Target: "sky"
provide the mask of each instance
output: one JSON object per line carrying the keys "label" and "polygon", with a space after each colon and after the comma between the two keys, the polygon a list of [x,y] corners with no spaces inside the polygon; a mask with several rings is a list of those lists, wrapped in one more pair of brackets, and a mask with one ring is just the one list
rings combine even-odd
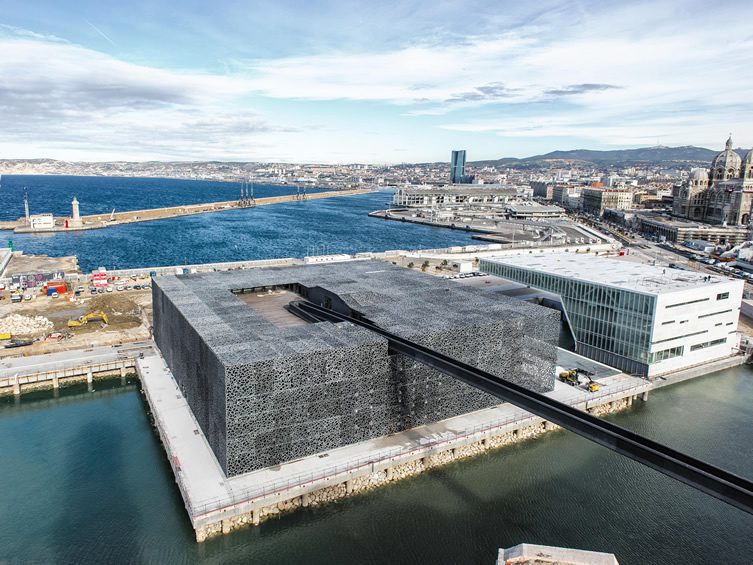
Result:
{"label": "sky", "polygon": [[753,2],[641,1],[484,0],[452,1],[255,1],[143,0],[0,0],[0,157],[81,160],[224,160],[273,162],[378,163],[448,161],[451,149],[466,149],[470,160],[529,156],[559,149],[608,149],[668,145],[694,145],[722,149],[730,132],[737,147],[753,147],[753,25]]}

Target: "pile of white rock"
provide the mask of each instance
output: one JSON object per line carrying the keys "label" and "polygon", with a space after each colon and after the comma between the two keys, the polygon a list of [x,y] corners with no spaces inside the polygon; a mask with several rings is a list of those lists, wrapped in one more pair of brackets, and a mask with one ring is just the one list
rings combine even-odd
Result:
{"label": "pile of white rock", "polygon": [[36,316],[32,317],[16,314],[12,314],[0,319],[0,334],[7,333],[14,335],[34,335],[44,333],[52,329],[54,325],[49,319],[43,316]]}

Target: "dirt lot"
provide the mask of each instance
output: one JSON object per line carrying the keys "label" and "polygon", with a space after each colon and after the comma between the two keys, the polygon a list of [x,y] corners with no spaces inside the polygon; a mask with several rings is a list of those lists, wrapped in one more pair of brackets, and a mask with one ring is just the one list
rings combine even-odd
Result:
{"label": "dirt lot", "polygon": [[[52,331],[64,333],[67,337],[59,342],[39,341],[28,347],[5,349],[0,347],[0,357],[5,356],[36,354],[67,349],[140,341],[150,337],[151,315],[151,290],[146,289],[106,293],[93,296],[84,296],[71,300],[64,295],[56,298],[36,297],[32,301],[13,304],[9,303],[8,292],[3,292],[4,300],[0,300],[0,319],[10,314],[18,314],[24,316],[45,316],[55,325]],[[79,327],[69,328],[68,322],[90,312],[103,311],[107,316],[109,324],[93,321]],[[22,339],[28,336],[17,335],[13,337]]]}

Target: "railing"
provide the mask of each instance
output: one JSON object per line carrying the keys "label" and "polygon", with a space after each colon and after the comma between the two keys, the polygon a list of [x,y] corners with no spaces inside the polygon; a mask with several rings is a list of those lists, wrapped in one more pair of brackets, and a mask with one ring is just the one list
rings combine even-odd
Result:
{"label": "railing", "polygon": [[[435,439],[422,440],[420,445],[407,448],[401,447],[393,448],[375,455],[360,458],[309,473],[302,473],[283,481],[272,481],[250,488],[232,492],[226,497],[208,499],[193,504],[184,496],[186,507],[193,519],[200,519],[211,513],[230,509],[234,506],[250,503],[256,500],[284,492],[290,489],[303,487],[315,482],[351,474],[369,467],[379,466],[397,459],[412,460],[417,453],[429,453],[438,447],[496,430],[502,430],[506,425],[532,423],[543,420],[523,410],[519,410],[507,417],[476,426],[461,433],[448,432]],[[631,383],[624,383],[619,386],[607,385],[608,390],[590,393],[585,398],[581,396],[569,399],[565,402],[574,406],[617,395],[631,389],[638,389],[648,384],[644,382],[639,384]]]}

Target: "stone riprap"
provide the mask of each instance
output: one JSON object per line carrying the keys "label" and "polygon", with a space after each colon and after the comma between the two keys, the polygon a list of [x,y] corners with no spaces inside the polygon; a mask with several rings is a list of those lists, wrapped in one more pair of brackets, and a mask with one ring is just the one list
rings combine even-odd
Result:
{"label": "stone riprap", "polygon": [[498,399],[400,355],[390,354],[385,338],[350,323],[316,323],[288,326],[277,324],[239,298],[238,293],[287,290],[338,310],[356,312],[387,330],[536,391],[552,391],[559,326],[559,312],[476,289],[462,287],[450,281],[379,262],[363,261],[324,265],[315,265],[158,277],[153,284],[154,338],[226,475],[231,476],[499,404]]}

